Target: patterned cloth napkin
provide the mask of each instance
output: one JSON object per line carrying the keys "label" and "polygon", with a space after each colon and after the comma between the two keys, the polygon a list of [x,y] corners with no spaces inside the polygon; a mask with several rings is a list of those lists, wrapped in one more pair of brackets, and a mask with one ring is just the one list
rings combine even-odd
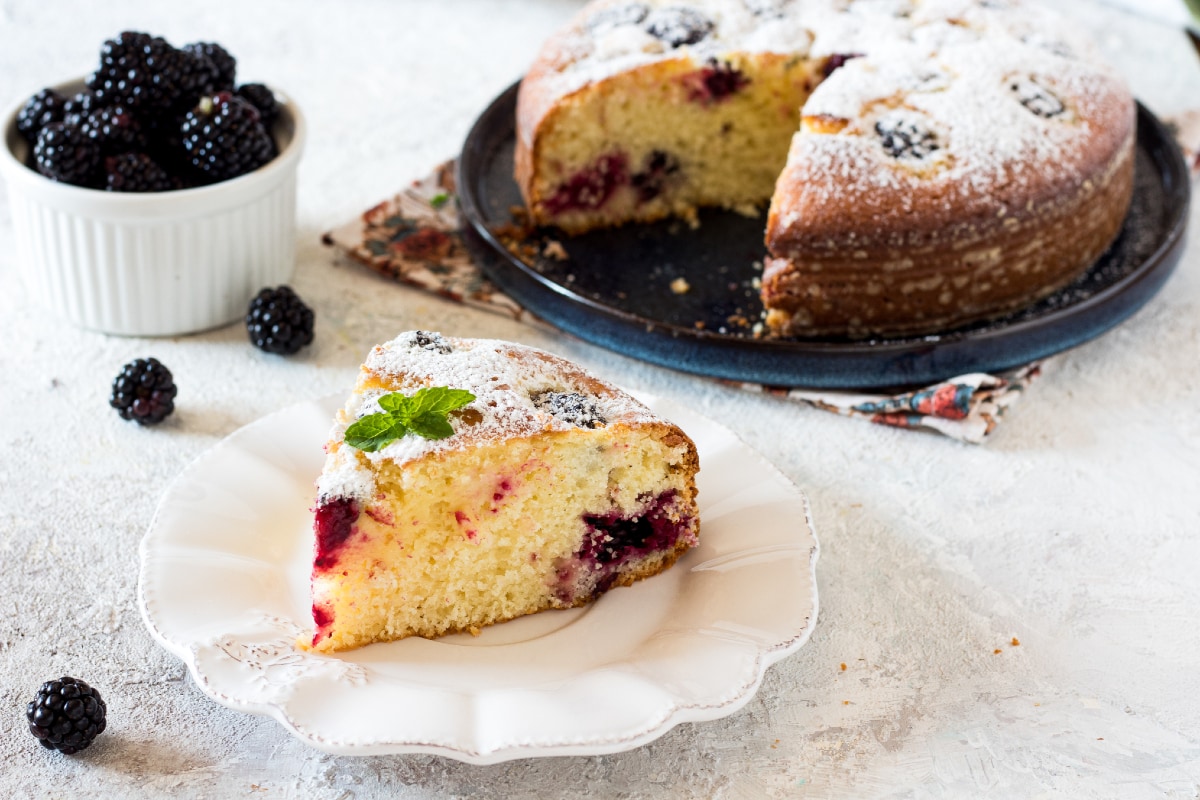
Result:
{"label": "patterned cloth napkin", "polygon": [[[398,281],[486,311],[503,314],[539,327],[550,327],[492,284],[473,262],[459,232],[460,224],[455,196],[455,164],[451,160],[391,198],[324,235],[323,241],[339,254]],[[766,393],[827,411],[890,426],[933,431],[974,445],[985,441],[1003,419],[1007,411],[1042,372],[1041,362],[1000,374],[971,373],[915,390],[891,395],[803,389],[724,381],[747,391]],[[1173,121],[1190,163],[1197,167],[1196,148],[1187,144],[1200,145],[1200,112]]]}

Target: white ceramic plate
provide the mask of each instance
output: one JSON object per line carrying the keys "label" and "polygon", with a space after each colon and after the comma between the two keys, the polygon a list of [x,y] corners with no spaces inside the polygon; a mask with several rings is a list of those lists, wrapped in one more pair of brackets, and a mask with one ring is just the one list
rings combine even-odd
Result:
{"label": "white ceramic plate", "polygon": [[667,572],[633,586],[613,590],[586,608],[541,613],[485,629],[482,634],[376,644],[333,656],[298,652],[292,643],[310,630],[311,507],[332,415],[344,398],[336,397],[285,408],[237,431],[189,465],[166,492],[142,543],[138,601],[153,638],[187,664],[198,687],[216,701],[236,709],[273,716],[302,740],[336,754],[433,753],[481,765],[534,756],[603,754],[627,750],[652,741],[680,722],[715,719],[735,712],[755,694],[767,667],[801,647],[811,634],[817,613],[815,566],[818,549],[804,496],[785,477],[724,428],[669,401],[642,396],[655,411],[679,424],[697,442],[700,458],[701,543]]}

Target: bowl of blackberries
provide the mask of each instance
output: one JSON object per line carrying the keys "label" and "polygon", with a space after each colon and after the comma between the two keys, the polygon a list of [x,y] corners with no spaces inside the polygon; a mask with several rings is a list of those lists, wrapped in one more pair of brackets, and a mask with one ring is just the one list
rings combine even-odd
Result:
{"label": "bowl of blackberries", "polygon": [[19,270],[31,302],[83,328],[119,335],[173,336],[219,327],[241,319],[250,300],[262,286],[288,282],[294,268],[296,173],[305,138],[305,120],[296,105],[278,89],[259,82],[241,82],[235,57],[218,43],[198,42],[179,47],[148,33],[126,31],[102,43],[97,68],[84,78],[46,87],[17,101],[4,119],[5,148],[0,148],[0,174],[7,184],[15,232]]}

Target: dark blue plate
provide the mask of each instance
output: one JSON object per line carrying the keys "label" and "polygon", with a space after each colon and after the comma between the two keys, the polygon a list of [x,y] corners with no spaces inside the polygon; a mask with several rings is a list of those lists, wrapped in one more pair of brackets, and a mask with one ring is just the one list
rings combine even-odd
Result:
{"label": "dark blue plate", "polygon": [[[754,338],[752,327],[763,311],[755,285],[764,255],[765,215],[755,218],[719,210],[703,211],[698,229],[677,221],[632,225],[570,237],[552,230],[538,232],[520,258],[501,245],[496,232],[513,223],[512,208],[523,203],[512,175],[516,84],[496,99],[477,121],[466,140],[459,163],[459,193],[466,241],[479,264],[501,289],[538,316],[582,339],[656,364],[714,377],[782,386],[858,389],[922,385],[969,372],[999,372],[1040,359],[1090,340],[1128,318],[1157,292],[1173,269],[1182,250],[1190,191],[1188,170],[1176,143],[1161,122],[1139,103],[1134,199],[1120,235],[1106,253],[1074,283],[1052,296],[1001,319],[921,337],[871,340]],[[569,256],[562,260],[541,256],[548,242],[559,241]],[[671,283],[682,277],[690,288],[680,295],[672,291]]]}

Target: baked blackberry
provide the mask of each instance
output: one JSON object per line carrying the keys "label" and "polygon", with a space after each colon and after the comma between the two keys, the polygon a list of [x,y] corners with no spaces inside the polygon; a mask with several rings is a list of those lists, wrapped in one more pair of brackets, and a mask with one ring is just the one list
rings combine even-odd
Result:
{"label": "baked blackberry", "polygon": [[100,65],[88,79],[87,84],[102,105],[120,104],[136,112],[149,112],[166,109],[177,103],[183,92],[183,60],[178,51],[164,39],[140,32],[126,31],[102,45]]}
{"label": "baked blackberry", "polygon": [[61,122],[48,124],[39,134],[34,149],[33,157],[36,170],[45,176],[57,181],[82,186],[93,186],[97,183],[101,154],[100,147],[83,132],[81,128],[67,125]]}
{"label": "baked blackberry", "polygon": [[84,134],[98,144],[103,154],[112,154],[143,150],[146,146],[146,139],[139,123],[131,111],[122,105],[94,109],[83,120],[80,126]]}
{"label": "baked blackberry", "polygon": [[646,31],[673,48],[699,43],[710,35],[714,27],[713,21],[701,13],[686,7],[673,6],[659,9],[651,13],[646,22]]}
{"label": "baked blackberry", "polygon": [[123,153],[105,158],[105,190],[116,192],[157,192],[168,191],[176,187],[170,175],[146,153]]}
{"label": "baked blackberry", "polygon": [[187,154],[189,165],[212,181],[222,181],[248,173],[266,164],[274,155],[274,142],[263,125],[259,111],[247,101],[228,92],[223,92],[214,96],[202,98],[196,108],[188,112],[181,127],[182,145]]}
{"label": "baked blackberry", "polygon": [[236,91],[237,95],[252,104],[259,112],[262,123],[268,131],[278,116],[279,107],[274,94],[266,85],[259,83],[251,83],[239,86]]}
{"label": "baked blackberry", "polygon": [[31,144],[36,142],[39,133],[46,125],[63,120],[66,99],[60,93],[47,87],[29,98],[18,112],[16,119],[16,128]]}
{"label": "baked blackberry", "polygon": [[26,709],[29,730],[46,749],[55,749],[65,754],[73,754],[88,747],[106,727],[106,704],[99,691],[80,680],[65,676],[59,679],[44,683]]}
{"label": "baked blackberry", "polygon": [[1034,79],[1021,77],[1013,80],[1010,86],[1010,90],[1024,107],[1032,113],[1040,117],[1050,119],[1058,116],[1064,113],[1066,109],[1061,100]]}
{"label": "baked blackberry", "polygon": [[313,341],[314,313],[289,286],[283,285],[277,288],[263,288],[250,303],[245,320],[250,340],[259,350],[282,355],[292,355]]}
{"label": "baked blackberry", "polygon": [[174,401],[177,391],[171,371],[155,358],[143,359],[139,358],[126,364],[119,375],[113,381],[110,402],[124,420],[132,420],[142,425],[157,425],[174,411]]}
{"label": "baked blackberry", "polygon": [[607,422],[595,399],[576,392],[564,392],[546,391],[530,397],[535,407],[552,415],[567,423],[583,428],[592,428],[603,427]]}
{"label": "baked blackberry", "polygon": [[219,44],[213,43],[198,42],[185,45],[182,50],[186,53],[205,59],[211,64],[214,71],[214,82],[211,92],[232,91],[235,85],[236,71],[236,59]]}
{"label": "baked blackberry", "polygon": [[903,158],[922,159],[940,148],[936,135],[932,132],[921,127],[916,121],[892,118],[875,122],[875,130],[886,153],[895,158]]}

